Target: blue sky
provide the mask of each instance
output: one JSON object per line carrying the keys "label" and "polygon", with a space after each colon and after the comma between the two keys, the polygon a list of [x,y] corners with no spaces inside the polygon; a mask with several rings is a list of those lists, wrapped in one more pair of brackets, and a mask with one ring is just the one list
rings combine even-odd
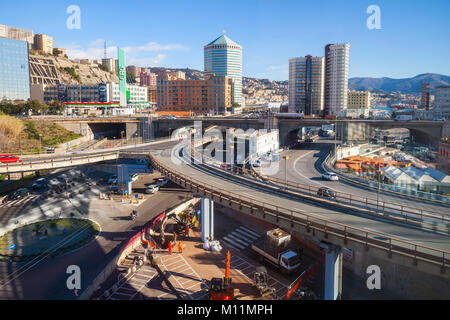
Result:
{"label": "blue sky", "polygon": [[[225,1],[213,0],[134,0],[120,1],[90,0],[50,1],[19,0],[1,2],[0,23],[29,29],[53,36],[55,47],[68,48],[70,58],[101,58],[103,54],[103,43],[106,39],[110,55],[115,55],[115,46],[126,48],[128,64],[182,68],[203,69],[203,46],[225,32],[230,38],[243,46],[243,76],[283,80],[288,80],[288,58],[308,55],[323,56],[325,44],[348,42],[352,45],[350,51],[350,76],[404,78],[427,72],[450,75],[450,24],[449,20],[450,0],[317,0],[313,1],[293,0],[229,0]],[[70,30],[66,28],[67,7],[74,4],[81,8],[81,30]],[[366,12],[369,5],[378,5],[381,10],[381,30],[369,30],[365,23],[369,16]]]}

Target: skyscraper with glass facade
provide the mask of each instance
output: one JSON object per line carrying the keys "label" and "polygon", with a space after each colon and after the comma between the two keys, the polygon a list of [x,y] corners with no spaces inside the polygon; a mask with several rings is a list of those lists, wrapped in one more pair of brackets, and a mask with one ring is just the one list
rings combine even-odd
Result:
{"label": "skyscraper with glass facade", "polygon": [[289,112],[294,113],[302,113],[305,115],[318,115],[322,114],[324,106],[324,83],[325,61],[324,57],[313,57],[309,55],[305,57],[293,58],[289,60]]}
{"label": "skyscraper with glass facade", "polygon": [[206,73],[222,76],[227,76],[233,80],[233,102],[242,106],[242,47],[223,34],[218,38],[204,47],[204,68]]}
{"label": "skyscraper with glass facade", "polygon": [[26,100],[30,99],[30,80],[29,67],[28,46],[27,42],[4,38],[0,38],[0,100],[6,99],[7,100]]}

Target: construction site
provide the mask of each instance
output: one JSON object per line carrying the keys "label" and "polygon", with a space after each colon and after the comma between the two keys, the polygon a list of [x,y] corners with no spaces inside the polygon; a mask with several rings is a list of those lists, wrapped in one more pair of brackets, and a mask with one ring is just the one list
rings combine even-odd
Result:
{"label": "construction site", "polygon": [[[237,215],[224,207],[215,206],[215,238],[220,240],[202,240],[202,225],[200,219],[200,198],[194,198],[169,212],[163,213],[149,223],[125,245],[120,258],[115,262],[109,276],[98,286],[91,299],[104,300],[293,300],[312,300],[323,299],[324,291],[324,255],[320,248],[303,243],[286,232],[269,224]],[[363,282],[346,279],[348,283],[343,293],[345,299],[356,299],[367,296],[367,289],[359,284]],[[381,298],[371,293],[370,299]]]}

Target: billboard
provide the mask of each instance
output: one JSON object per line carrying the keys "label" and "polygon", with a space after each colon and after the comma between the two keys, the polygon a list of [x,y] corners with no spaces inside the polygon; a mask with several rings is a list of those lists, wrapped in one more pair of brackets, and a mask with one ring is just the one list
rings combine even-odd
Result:
{"label": "billboard", "polygon": [[119,83],[120,105],[121,107],[125,107],[127,106],[127,102],[126,81],[126,71],[125,52],[120,48],[118,48],[118,61]]}

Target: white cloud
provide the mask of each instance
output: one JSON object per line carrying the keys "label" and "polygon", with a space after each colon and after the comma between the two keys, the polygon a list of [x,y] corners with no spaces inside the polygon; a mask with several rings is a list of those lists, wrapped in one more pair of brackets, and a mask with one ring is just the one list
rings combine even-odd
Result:
{"label": "white cloud", "polygon": [[[155,52],[181,50],[186,50],[187,48],[179,44],[170,44],[164,45],[154,42],[150,42],[140,46],[129,46],[121,48],[126,52],[126,61],[128,65],[135,65],[144,67],[153,66],[158,66],[167,58],[167,54],[158,53],[154,56]],[[67,49],[67,53],[70,59],[102,59],[104,56],[104,39],[97,39],[89,44],[89,46],[85,48],[75,44],[63,46]],[[117,46],[107,46],[107,55],[111,58],[117,58]]]}

